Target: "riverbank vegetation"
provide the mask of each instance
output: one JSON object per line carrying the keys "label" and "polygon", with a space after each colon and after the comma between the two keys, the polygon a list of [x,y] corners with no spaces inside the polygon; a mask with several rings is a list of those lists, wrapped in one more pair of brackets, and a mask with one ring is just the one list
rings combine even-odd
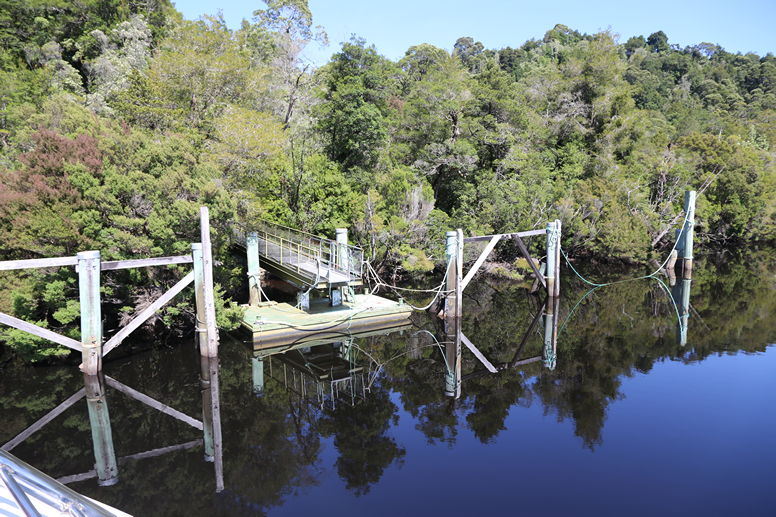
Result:
{"label": "riverbank vegetation", "polygon": [[[707,42],[679,49],[663,32],[627,38],[606,32],[588,35],[559,24],[540,37],[502,49],[489,49],[470,37],[460,37],[448,50],[419,42],[397,61],[384,58],[375,47],[357,36],[337,46],[328,63],[315,69],[300,57],[304,48],[327,40],[304,0],[270,0],[236,31],[217,16],[185,21],[169,2],[0,0],[0,260],[71,255],[80,250],[100,249],[105,259],[185,253],[189,242],[197,240],[196,210],[202,203],[210,206],[220,261],[218,280],[227,294],[244,281],[229,253],[230,225],[262,217],[331,237],[336,226],[346,226],[376,266],[413,274],[431,270],[441,261],[444,230],[461,226],[467,234],[537,228],[550,219],[562,219],[566,250],[641,262],[670,245],[686,188],[699,191],[696,230],[698,246],[748,246],[776,239],[776,177],[773,146],[776,141],[776,57],[735,54]],[[0,310],[77,336],[77,286],[71,270],[0,274]],[[104,294],[123,312],[131,312],[176,280],[175,270],[116,273],[105,279]],[[26,358],[38,360],[68,352],[6,328],[0,339]],[[170,325],[191,308],[181,303],[160,315]]]}

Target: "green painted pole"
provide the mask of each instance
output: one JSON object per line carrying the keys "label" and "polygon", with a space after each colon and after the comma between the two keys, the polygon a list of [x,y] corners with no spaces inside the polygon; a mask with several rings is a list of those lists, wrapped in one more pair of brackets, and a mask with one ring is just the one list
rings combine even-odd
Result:
{"label": "green painted pole", "polygon": [[555,222],[549,222],[546,227],[546,249],[547,263],[546,274],[547,292],[549,296],[554,297],[555,295],[555,288],[557,269],[557,265],[556,265],[558,254],[557,246],[558,244],[558,238],[556,230],[557,227]]}
{"label": "green painted pole", "polygon": [[671,293],[679,313],[679,319],[677,323],[677,343],[681,346],[687,345],[688,333],[689,315],[691,286],[692,280],[686,278],[677,282],[671,289]]}
{"label": "green painted pole", "polygon": [[249,293],[249,305],[256,306],[261,302],[260,275],[259,246],[258,234],[255,232],[249,232],[246,237],[247,263],[247,270]]}
{"label": "green painted pole", "polygon": [[196,316],[195,326],[197,343],[201,356],[205,357],[208,355],[207,350],[207,329],[205,321],[204,266],[203,268],[202,243],[191,243],[192,253],[194,277]]}
{"label": "green painted pole", "polygon": [[86,251],[77,253],[79,284],[79,290],[81,325],[81,342],[83,347],[81,368],[84,373],[90,375],[96,375],[101,371],[102,348],[102,326],[100,292],[100,251]]}
{"label": "green painted pole", "polygon": [[95,468],[100,486],[109,486],[118,483],[118,467],[113,443],[109,412],[102,380],[99,376],[85,374],[84,378],[87,406],[90,424],[95,462]]}
{"label": "green painted pole", "polygon": [[695,218],[696,191],[685,191],[684,207],[686,218],[684,226],[683,239],[682,247],[680,256],[682,259],[682,278],[686,279],[690,279],[692,275],[693,261],[694,230]]}
{"label": "green painted pole", "polygon": [[462,366],[461,349],[460,324],[460,318],[447,317],[445,320],[445,332],[446,336],[445,351],[445,395],[454,399],[460,398],[461,394],[461,370]]}

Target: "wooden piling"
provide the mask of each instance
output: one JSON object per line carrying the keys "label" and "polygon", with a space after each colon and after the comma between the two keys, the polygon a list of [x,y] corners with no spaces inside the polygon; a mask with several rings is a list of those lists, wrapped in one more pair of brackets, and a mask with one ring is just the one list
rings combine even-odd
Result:
{"label": "wooden piling", "polygon": [[558,254],[557,245],[558,247],[558,241],[555,222],[548,222],[546,229],[546,261],[547,265],[546,272],[547,275],[546,280],[547,292],[549,296],[554,297],[556,291],[555,286],[556,282]]}
{"label": "wooden piling", "polygon": [[207,328],[205,322],[204,280],[204,272],[202,254],[202,243],[191,243],[192,253],[194,277],[196,316],[195,326],[197,346],[199,347],[201,355],[207,357]]}
{"label": "wooden piling", "polygon": [[446,236],[445,255],[447,268],[445,289],[447,293],[445,298],[444,313],[444,317],[456,315],[456,306],[458,282],[457,281],[457,260],[458,254],[457,231],[447,231]]}
{"label": "wooden piling", "polygon": [[556,244],[555,267],[555,282],[553,296],[558,297],[560,293],[561,275],[560,277],[561,263],[561,234],[562,236],[561,227],[561,221],[558,219],[555,220],[556,234]]}
{"label": "wooden piling", "polygon": [[204,318],[207,332],[206,349],[206,353],[207,357],[217,357],[219,340],[216,321],[214,293],[213,272],[213,262],[210,235],[209,214],[208,208],[203,206],[200,210],[201,238],[202,250],[203,289],[205,313]]}
{"label": "wooden piling", "polygon": [[79,284],[79,290],[81,325],[82,360],[81,369],[85,374],[96,375],[101,370],[102,346],[102,326],[100,292],[100,251],[86,251],[77,253]]}
{"label": "wooden piling", "polygon": [[214,462],[213,424],[212,405],[212,394],[211,390],[209,365],[210,359],[203,355],[200,358],[200,385],[202,405],[203,442],[204,450],[204,460],[208,462]]}
{"label": "wooden piling", "polygon": [[85,374],[84,379],[86,398],[91,430],[96,471],[99,485],[104,486],[115,485],[118,481],[118,467],[113,443],[110,419],[102,380],[99,376]]}
{"label": "wooden piling", "polygon": [[246,237],[247,265],[247,269],[249,296],[249,305],[256,306],[261,302],[260,273],[259,254],[259,245],[258,234],[255,232],[249,232]]}
{"label": "wooden piling", "polygon": [[682,260],[682,279],[690,279],[692,275],[693,261],[694,230],[695,216],[696,191],[686,191],[684,201],[684,209],[686,217],[683,229],[682,238],[682,244],[680,248],[679,255]]}

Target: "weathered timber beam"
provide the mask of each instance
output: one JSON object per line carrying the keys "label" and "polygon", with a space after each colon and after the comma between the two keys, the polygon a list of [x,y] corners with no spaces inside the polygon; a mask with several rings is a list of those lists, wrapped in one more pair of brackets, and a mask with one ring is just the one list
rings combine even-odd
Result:
{"label": "weathered timber beam", "polygon": [[[499,234],[495,234],[506,238],[515,236],[524,237],[529,237],[538,235],[542,235],[546,233],[546,229],[540,229],[536,230]],[[464,242],[473,242],[487,240],[491,239],[495,235],[485,235],[481,236],[476,236],[464,238]]]}
{"label": "weathered timber beam", "polygon": [[[197,439],[184,443],[150,450],[121,457],[117,460],[119,464],[123,464],[128,461],[156,457],[172,452],[183,450],[187,450],[194,447],[201,445],[203,441],[202,439]],[[57,478],[58,483],[67,484],[84,481],[90,479],[96,478],[97,474],[96,470],[91,470],[83,473],[65,476]]]}
{"label": "weathered timber beam", "polygon": [[107,354],[121,343],[129,334],[135,330],[160,309],[170,301],[193,281],[194,277],[194,273],[190,271],[187,275],[151,304],[135,316],[126,326],[122,328],[110,339],[105,344],[103,348],[103,357]]}
{"label": "weathered timber beam", "polygon": [[82,388],[67,399],[16,436],[0,447],[3,451],[9,451],[38,431],[78,401],[85,396],[85,388]]}
{"label": "weathered timber beam", "polygon": [[536,277],[542,285],[546,288],[546,281],[544,277],[540,272],[536,266],[528,251],[526,246],[522,239],[519,235],[514,235],[514,238],[521,253],[527,261],[534,273]]}
{"label": "weathered timber beam", "polygon": [[64,257],[50,258],[17,260],[5,261],[0,262],[0,271],[5,270],[12,270],[36,268],[72,266],[77,264],[77,257],[73,256],[74,257]]}
{"label": "weathered timber beam", "polygon": [[475,262],[471,267],[462,281],[460,287],[461,291],[465,288],[480,268],[501,238],[501,235],[494,235],[491,239]]}
{"label": "weathered timber beam", "polygon": [[191,255],[181,255],[179,256],[173,256],[159,257],[140,259],[134,259],[110,261],[105,261],[101,263],[101,270],[115,270],[146,267],[153,266],[165,266],[170,265],[192,263],[193,260]]}
{"label": "weathered timber beam", "polygon": [[471,342],[462,332],[461,335],[461,340],[467,347],[488,370],[488,371],[495,374],[498,370],[493,366],[491,362],[486,359],[483,355]]}
{"label": "weathered timber beam", "polygon": [[202,422],[197,420],[138,391],[106,375],[105,380],[106,384],[119,391],[147,405],[152,408],[179,420],[199,430],[203,430],[203,426]]}
{"label": "weathered timber beam", "polygon": [[0,323],[26,332],[78,351],[82,351],[82,344],[74,339],[61,335],[52,331],[0,312]]}

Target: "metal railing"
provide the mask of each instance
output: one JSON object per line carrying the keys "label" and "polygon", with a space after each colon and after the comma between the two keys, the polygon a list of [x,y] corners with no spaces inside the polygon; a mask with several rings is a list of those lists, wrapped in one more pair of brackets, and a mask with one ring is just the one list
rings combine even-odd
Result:
{"label": "metal railing", "polygon": [[360,280],[362,275],[363,250],[356,246],[339,244],[335,241],[264,220],[259,220],[249,225],[236,228],[234,237],[241,245],[245,245],[248,233],[255,232],[259,240],[259,253],[263,256],[297,272],[297,273],[317,276],[319,281],[331,279],[330,271],[346,277],[348,282]]}
{"label": "metal railing", "polygon": [[[58,511],[60,515],[87,517],[116,517],[114,513],[82,495],[67,487],[8,453],[0,450],[0,480],[5,486],[24,515],[31,517],[51,513],[38,511],[37,506],[47,507]],[[33,505],[33,500],[39,503]]]}

